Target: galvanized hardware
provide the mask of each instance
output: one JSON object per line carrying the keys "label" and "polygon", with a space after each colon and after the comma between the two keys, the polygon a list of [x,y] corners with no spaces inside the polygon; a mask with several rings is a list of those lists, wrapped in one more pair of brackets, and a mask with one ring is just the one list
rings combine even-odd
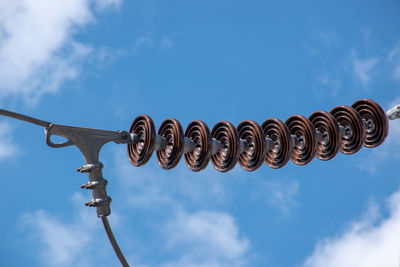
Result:
{"label": "galvanized hardware", "polygon": [[167,144],[167,142],[165,138],[157,134],[156,136],[156,140],[155,144],[154,151],[159,151],[165,148]]}
{"label": "galvanized hardware", "polygon": [[101,169],[103,168],[103,164],[100,162],[98,162],[94,164],[86,164],[77,169],[78,172],[83,173],[91,172],[93,170],[97,169]]}
{"label": "galvanized hardware", "polygon": [[222,143],[216,139],[214,138],[212,138],[212,150],[211,154],[214,155],[220,151],[224,147]]}
{"label": "galvanized hardware", "polygon": [[195,149],[196,145],[196,143],[187,137],[185,135],[184,140],[184,154],[186,154],[193,151]]}
{"label": "galvanized hardware", "polygon": [[245,152],[246,152],[247,148],[248,150],[249,144],[246,140],[240,138],[239,141],[239,154],[241,154]]}
{"label": "galvanized hardware", "polygon": [[86,205],[84,206],[94,207],[105,206],[105,205],[109,206],[110,201],[111,203],[111,198],[109,197],[105,198],[107,199],[102,199],[98,198],[90,200],[84,204]]}
{"label": "galvanized hardware", "polygon": [[387,118],[390,120],[394,120],[400,118],[400,105],[397,105],[387,111],[386,114]]}
{"label": "galvanized hardware", "polygon": [[279,151],[280,148],[279,141],[275,141],[268,137],[265,137],[265,149],[264,154],[268,152],[268,151],[272,151],[276,152]]}
{"label": "galvanized hardware", "polygon": [[91,182],[87,182],[80,186],[83,189],[93,189],[98,186],[106,186],[108,183],[109,182],[105,179],[101,180],[103,181],[97,182],[99,181]]}

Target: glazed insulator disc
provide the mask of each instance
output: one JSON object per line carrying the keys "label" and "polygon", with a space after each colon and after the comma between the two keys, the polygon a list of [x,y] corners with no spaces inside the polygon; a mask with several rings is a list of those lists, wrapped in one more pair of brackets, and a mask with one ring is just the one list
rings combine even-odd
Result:
{"label": "glazed insulator disc", "polygon": [[169,119],[164,120],[159,129],[158,134],[165,139],[165,146],[160,150],[156,152],[157,159],[160,166],[164,169],[171,169],[175,167],[179,162],[182,156],[184,148],[184,136],[183,131],[181,125],[178,120],[171,118],[167,118]]}
{"label": "glazed insulator disc", "polygon": [[137,167],[145,164],[150,158],[153,152],[155,144],[156,135],[154,123],[150,117],[146,115],[140,115],[136,117],[131,126],[129,132],[134,133],[138,135],[138,142],[133,144],[127,144],[128,157],[131,164]]}
{"label": "glazed insulator disc", "polygon": [[306,117],[299,115],[295,115],[288,118],[285,122],[289,130],[290,134],[303,139],[300,145],[298,144],[294,144],[291,159],[295,164],[299,165],[303,165],[307,164],[312,161],[316,154],[317,150],[316,133],[314,127],[310,121]]}
{"label": "glazed insulator disc", "polygon": [[261,127],[265,137],[270,138],[274,143],[274,147],[266,152],[264,160],[266,164],[272,168],[277,169],[283,167],[290,159],[293,146],[290,139],[290,135],[289,131],[287,127],[281,120],[275,118],[271,118],[264,121]]}
{"label": "glazed insulator disc", "polygon": [[339,125],[345,128],[347,133],[342,138],[340,151],[345,154],[353,154],[360,150],[364,144],[365,138],[365,128],[361,117],[355,109],[349,106],[338,106],[332,109],[330,113],[334,116]]}
{"label": "glazed insulator disc", "polygon": [[362,99],[355,102],[352,106],[360,115],[362,119],[366,122],[366,137],[365,141],[364,146],[371,148],[380,145],[384,141],[387,136],[388,132],[388,121],[384,111],[375,101],[368,99]]}
{"label": "glazed insulator disc", "polygon": [[238,160],[239,156],[239,139],[237,131],[235,127],[229,122],[225,121],[221,121],[216,124],[212,129],[211,136],[221,143],[223,147],[215,154],[211,158],[213,166],[214,164],[215,169],[221,172],[226,172],[232,169],[236,164]]}
{"label": "glazed insulator disc", "polygon": [[253,171],[259,168],[262,164],[264,159],[265,143],[265,138],[263,133],[259,125],[255,121],[249,120],[245,120],[240,123],[237,128],[238,134],[240,139],[244,140],[247,144],[247,148],[244,152],[240,154],[239,161],[240,166],[247,171]]}
{"label": "glazed insulator disc", "polygon": [[314,126],[315,129],[319,131],[322,135],[322,140],[318,143],[316,157],[321,160],[326,161],[331,159],[336,156],[339,151],[341,142],[340,135],[340,129],[338,124],[336,120],[333,115],[325,111],[317,111],[312,113],[309,119]]}
{"label": "glazed insulator disc", "polygon": [[203,170],[208,164],[211,157],[212,149],[212,141],[210,132],[208,126],[204,122],[199,120],[195,120],[190,123],[186,129],[185,136],[195,143],[195,147],[194,147],[193,151],[186,153],[184,156],[186,163],[189,169],[196,172]]}

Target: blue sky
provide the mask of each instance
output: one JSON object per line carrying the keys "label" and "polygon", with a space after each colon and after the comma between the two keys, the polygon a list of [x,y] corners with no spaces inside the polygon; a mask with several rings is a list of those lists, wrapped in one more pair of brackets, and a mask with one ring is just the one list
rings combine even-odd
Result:
{"label": "blue sky", "polygon": [[[386,110],[400,102],[400,3],[396,1],[300,1],[157,1],[87,0],[53,1],[8,0],[0,2],[0,107],[61,124],[115,130],[128,130],[133,119],[141,113],[152,117],[157,128],[168,116],[178,119],[184,128],[194,119],[204,120],[211,129],[217,121],[226,120],[238,125],[242,120],[251,119],[261,124],[267,118],[275,117],[284,120],[295,113],[307,116],[317,110],[329,110],[338,105],[350,105],[359,98],[373,98]],[[302,266],[306,267],[333,266],[397,266],[400,256],[400,195],[398,173],[400,123],[392,120],[386,142],[375,149],[364,148],[355,155],[339,154],[327,163],[315,159],[305,167],[290,163],[277,171],[265,165],[250,174],[238,166],[228,173],[218,173],[211,164],[201,173],[190,172],[183,159],[175,169],[166,172],[159,167],[155,156],[143,167],[135,168],[129,164],[125,145],[107,144],[101,152],[105,178],[109,180],[108,193],[113,198],[110,222],[121,247],[132,266]],[[119,266],[94,209],[83,207],[92,194],[78,188],[88,177],[75,171],[84,161],[75,146],[56,150],[46,146],[42,127],[5,118],[0,120],[0,191],[2,196],[0,266]]]}

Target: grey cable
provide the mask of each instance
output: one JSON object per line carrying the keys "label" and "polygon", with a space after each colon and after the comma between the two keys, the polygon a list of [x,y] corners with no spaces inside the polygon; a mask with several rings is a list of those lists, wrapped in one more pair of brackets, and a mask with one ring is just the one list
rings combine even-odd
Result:
{"label": "grey cable", "polygon": [[28,116],[13,112],[2,109],[0,109],[0,115],[2,115],[20,120],[28,122],[42,126],[48,128],[51,123]]}
{"label": "grey cable", "polygon": [[124,256],[118,245],[118,244],[114,236],[108,221],[108,219],[106,216],[102,216],[104,217],[101,217],[104,227],[111,244],[113,248],[123,267],[129,267],[129,265]]}

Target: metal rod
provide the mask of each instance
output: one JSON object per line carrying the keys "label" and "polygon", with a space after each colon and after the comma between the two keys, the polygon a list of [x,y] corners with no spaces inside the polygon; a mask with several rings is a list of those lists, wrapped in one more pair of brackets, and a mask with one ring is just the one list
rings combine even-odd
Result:
{"label": "metal rod", "polygon": [[120,248],[119,247],[117,242],[114,236],[108,221],[108,218],[104,216],[104,217],[101,218],[106,232],[110,242],[115,252],[123,267],[129,267],[129,265],[124,256]]}

